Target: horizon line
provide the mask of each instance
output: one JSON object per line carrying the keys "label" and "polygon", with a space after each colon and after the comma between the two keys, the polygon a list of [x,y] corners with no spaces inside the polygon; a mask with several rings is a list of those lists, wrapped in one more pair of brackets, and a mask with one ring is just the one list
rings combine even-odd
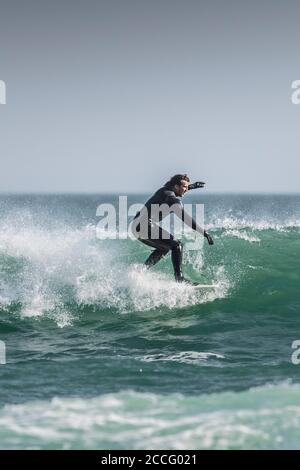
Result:
{"label": "horizon line", "polygon": [[[151,194],[155,191],[152,190],[148,191],[66,191],[62,190],[54,191],[46,191],[40,190],[34,191],[20,190],[15,191],[0,191],[0,196],[7,195],[99,195],[132,195],[138,195],[136,194],[145,195]],[[247,190],[216,190],[212,191],[208,190],[204,192],[202,190],[201,195],[228,194],[246,194],[269,195],[300,195],[300,191],[279,191]],[[191,194],[196,194],[194,190]]]}

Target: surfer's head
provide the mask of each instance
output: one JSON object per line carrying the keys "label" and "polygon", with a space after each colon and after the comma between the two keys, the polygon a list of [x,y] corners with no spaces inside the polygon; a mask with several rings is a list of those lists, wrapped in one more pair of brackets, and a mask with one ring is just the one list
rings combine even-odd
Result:
{"label": "surfer's head", "polygon": [[183,196],[188,190],[190,180],[188,176],[185,174],[176,174],[164,185],[166,186],[174,191],[177,196]]}

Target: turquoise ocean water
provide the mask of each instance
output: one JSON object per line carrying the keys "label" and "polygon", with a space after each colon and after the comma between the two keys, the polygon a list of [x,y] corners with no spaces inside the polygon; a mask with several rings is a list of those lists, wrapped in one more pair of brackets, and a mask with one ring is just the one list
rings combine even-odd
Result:
{"label": "turquoise ocean water", "polygon": [[[186,202],[205,202],[205,225],[214,238],[215,246],[204,245],[199,251],[185,251],[184,268],[187,277],[205,283],[216,283],[220,287],[211,291],[198,291],[173,283],[170,255],[150,271],[144,272],[140,267],[151,250],[137,241],[129,239],[97,239],[97,206],[103,202],[117,204],[118,195],[1,195],[0,200],[0,340],[6,344],[6,364],[0,364],[0,449],[7,449],[273,449],[300,448],[300,366],[292,363],[292,341],[300,339],[300,195],[204,194],[196,191]],[[130,195],[129,203],[145,202],[147,195]]]}

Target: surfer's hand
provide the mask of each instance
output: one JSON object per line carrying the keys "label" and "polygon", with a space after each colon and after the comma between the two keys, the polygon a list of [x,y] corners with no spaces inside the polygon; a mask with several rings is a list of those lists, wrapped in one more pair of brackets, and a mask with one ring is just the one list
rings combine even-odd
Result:
{"label": "surfer's hand", "polygon": [[214,243],[214,242],[211,236],[205,231],[204,232],[204,237],[207,238],[209,245],[213,245]]}
{"label": "surfer's hand", "polygon": [[205,184],[204,182],[199,182],[201,181],[193,183],[188,186],[188,190],[200,188],[203,188]]}

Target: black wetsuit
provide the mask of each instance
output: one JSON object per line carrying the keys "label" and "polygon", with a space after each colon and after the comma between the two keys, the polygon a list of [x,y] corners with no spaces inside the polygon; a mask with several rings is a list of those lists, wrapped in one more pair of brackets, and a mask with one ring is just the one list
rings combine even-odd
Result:
{"label": "black wetsuit", "polygon": [[[153,217],[153,210],[151,211],[154,205],[159,209],[164,205],[169,208],[169,212],[173,212],[193,229],[204,235],[204,230],[198,226],[194,219],[190,215],[185,212],[181,203],[181,199],[177,196],[172,188],[166,185],[156,192],[145,204],[142,210],[135,215],[134,222],[134,233],[138,240],[151,247],[155,248],[148,258],[145,262],[146,267],[150,267],[154,265],[165,255],[171,250],[171,254],[175,277],[177,281],[183,280],[182,267],[183,246],[181,242],[174,238],[175,237],[157,224],[164,218],[164,215],[156,212],[157,217]],[[155,236],[152,235],[154,231]]]}

